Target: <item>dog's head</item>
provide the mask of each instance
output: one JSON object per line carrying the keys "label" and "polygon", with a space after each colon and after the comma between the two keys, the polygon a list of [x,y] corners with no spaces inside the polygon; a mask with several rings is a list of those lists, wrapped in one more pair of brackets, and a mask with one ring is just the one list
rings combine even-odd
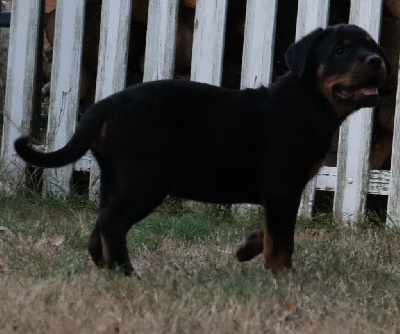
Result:
{"label": "dog's head", "polygon": [[307,35],[289,48],[285,55],[286,62],[292,74],[302,80],[313,83],[322,95],[328,100],[335,110],[345,110],[350,111],[365,107],[374,107],[379,101],[379,89],[392,69],[383,51],[365,30],[353,25],[342,24],[322,29],[318,29]]}

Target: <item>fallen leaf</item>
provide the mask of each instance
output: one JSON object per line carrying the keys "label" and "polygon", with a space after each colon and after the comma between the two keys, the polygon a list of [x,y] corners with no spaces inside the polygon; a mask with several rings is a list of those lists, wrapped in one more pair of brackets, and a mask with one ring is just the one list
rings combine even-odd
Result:
{"label": "fallen leaf", "polygon": [[295,304],[294,301],[288,300],[290,301],[286,301],[284,304],[284,308],[288,311],[291,311],[293,308]]}

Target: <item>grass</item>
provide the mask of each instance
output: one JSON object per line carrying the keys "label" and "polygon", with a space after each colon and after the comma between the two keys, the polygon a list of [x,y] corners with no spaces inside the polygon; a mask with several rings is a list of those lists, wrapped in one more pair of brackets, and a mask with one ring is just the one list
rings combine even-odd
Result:
{"label": "grass", "polygon": [[86,248],[88,237],[96,217],[95,205],[74,198],[63,201],[53,199],[12,197],[0,199],[0,333],[257,333],[400,333],[400,231],[364,224],[353,230],[337,228],[326,215],[313,221],[299,221],[296,234],[296,247],[294,259],[296,270],[275,276],[263,269],[262,256],[246,263],[237,263],[233,253],[247,234],[261,223],[254,217],[246,220],[233,219],[222,210],[199,209],[193,210],[177,206],[165,205],[131,230],[128,243],[132,263],[142,279],[126,278],[115,272],[97,269],[90,260]]}

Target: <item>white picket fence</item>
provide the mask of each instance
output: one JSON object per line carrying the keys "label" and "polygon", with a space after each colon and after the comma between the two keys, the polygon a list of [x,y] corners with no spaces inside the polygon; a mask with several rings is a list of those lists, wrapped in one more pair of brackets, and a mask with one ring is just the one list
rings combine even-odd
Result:
{"label": "white picket fence", "polygon": [[[341,127],[338,158],[338,167],[322,167],[318,174],[308,185],[304,192],[299,214],[310,217],[316,189],[334,191],[334,217],[339,222],[357,222],[364,216],[367,193],[388,196],[387,224],[400,226],[400,123],[399,100],[397,98],[391,171],[369,170],[369,155],[371,142],[372,110],[362,110],[350,117]],[[16,155],[13,149],[13,141],[22,134],[29,134],[35,78],[36,46],[39,34],[39,15],[41,0],[13,0],[9,53],[9,61],[1,154],[2,184],[12,190],[25,182],[25,164]],[[85,3],[81,0],[58,0],[49,114],[46,149],[51,151],[62,147],[74,132],[79,99],[79,82]],[[128,34],[131,14],[131,0],[103,0],[96,100],[124,88],[127,63]],[[241,87],[256,87],[260,85],[268,85],[271,79],[277,5],[277,0],[248,0],[247,5]],[[197,0],[192,58],[191,79],[217,85],[221,84],[224,37],[227,6],[228,0]],[[173,77],[175,40],[179,4],[179,0],[150,0],[144,76],[145,81],[169,78]],[[329,0],[299,0],[296,39],[316,28],[326,26],[329,9]],[[382,8],[382,0],[351,0],[350,22],[365,28],[374,38],[379,39]],[[54,170],[47,170],[44,175],[44,188],[68,191],[73,169],[91,171],[91,189],[97,189],[98,169],[88,154],[74,165]]]}

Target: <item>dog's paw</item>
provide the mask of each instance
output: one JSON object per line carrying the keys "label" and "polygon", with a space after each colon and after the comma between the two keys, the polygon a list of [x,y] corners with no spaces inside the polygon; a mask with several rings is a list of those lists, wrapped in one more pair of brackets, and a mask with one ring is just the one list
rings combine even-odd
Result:
{"label": "dog's paw", "polygon": [[244,261],[248,261],[252,259],[263,252],[264,244],[264,230],[256,230],[251,233],[247,236],[246,241],[238,249],[236,253],[236,258],[237,256],[238,261],[242,262]]}

